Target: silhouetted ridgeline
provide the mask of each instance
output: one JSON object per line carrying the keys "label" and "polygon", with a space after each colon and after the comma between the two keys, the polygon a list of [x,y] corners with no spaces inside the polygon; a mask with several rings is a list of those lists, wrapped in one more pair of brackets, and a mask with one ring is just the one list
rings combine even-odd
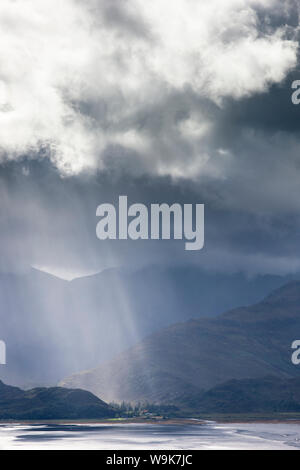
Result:
{"label": "silhouetted ridgeline", "polygon": [[24,274],[0,274],[0,314],[1,334],[0,339],[6,342],[8,359],[6,367],[0,367],[0,377],[4,382],[25,388],[31,388],[38,385],[52,385],[74,372],[97,367],[100,363],[111,359],[147,336],[177,322],[184,322],[192,318],[209,317],[223,312],[227,309],[259,301],[271,290],[284,284],[290,277],[270,276],[259,276],[248,278],[242,274],[209,273],[197,267],[164,267],[154,266],[138,270],[122,269],[110,269],[98,274],[67,282],[34,269]]}
{"label": "silhouetted ridgeline", "polygon": [[261,302],[251,306],[235,309],[215,318],[194,320],[174,325],[150,336],[115,359],[95,369],[71,376],[62,381],[63,386],[84,388],[109,401],[148,401],[154,403],[175,403],[188,395],[194,396],[232,379],[257,379],[270,375],[285,379],[300,376],[300,366],[293,365],[291,361],[291,345],[294,340],[300,338],[300,281],[294,281],[275,291]]}
{"label": "silhouetted ridgeline", "polygon": [[300,413],[300,378],[287,379],[283,379],[276,377],[266,377],[261,379],[232,380],[217,386],[203,393],[183,396],[177,403],[179,409],[184,409],[187,414],[189,409],[192,413],[230,414],[247,413],[251,414],[268,413],[288,413],[292,412],[296,413]]}
{"label": "silhouetted ridgeline", "polygon": [[40,388],[24,391],[16,387],[9,386],[0,381],[0,420],[15,419],[33,419],[37,420],[44,419],[76,419],[111,418],[115,416],[115,411],[111,407],[89,392],[82,390],[69,390],[58,387],[50,388]]}

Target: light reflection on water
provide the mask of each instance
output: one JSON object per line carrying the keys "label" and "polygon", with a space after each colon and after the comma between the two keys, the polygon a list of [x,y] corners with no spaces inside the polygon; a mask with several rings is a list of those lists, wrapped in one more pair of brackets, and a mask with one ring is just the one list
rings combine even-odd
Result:
{"label": "light reflection on water", "polygon": [[300,424],[268,423],[218,424],[211,422],[204,423],[177,424],[125,423],[49,424],[23,424],[9,423],[0,425],[0,449],[93,449],[108,450],[133,449],[184,450],[207,449],[294,449],[300,447]]}

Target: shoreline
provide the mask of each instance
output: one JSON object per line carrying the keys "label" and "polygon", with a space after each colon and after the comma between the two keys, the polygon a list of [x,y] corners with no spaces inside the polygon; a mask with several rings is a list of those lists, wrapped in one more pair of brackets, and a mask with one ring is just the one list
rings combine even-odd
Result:
{"label": "shoreline", "polygon": [[135,418],[105,419],[100,420],[96,419],[69,420],[61,419],[57,420],[53,419],[37,420],[0,420],[0,426],[11,425],[30,425],[34,426],[45,425],[83,425],[126,425],[130,424],[169,425],[196,425],[194,426],[213,424],[264,424],[300,424],[300,418],[292,418],[284,417],[280,418],[256,417],[253,416],[248,418],[242,417],[241,418],[233,417],[187,418],[154,419]]}
{"label": "shoreline", "polygon": [[74,424],[83,425],[92,425],[113,424],[146,424],[185,425],[190,424],[198,425],[207,423],[208,421],[202,419],[192,418],[182,418],[158,419],[128,418],[120,419],[104,419],[100,420],[96,419],[68,420],[61,419],[55,420],[56,419],[34,420],[0,420],[0,425],[18,424],[23,425],[45,425],[49,424],[64,425],[70,425]]}

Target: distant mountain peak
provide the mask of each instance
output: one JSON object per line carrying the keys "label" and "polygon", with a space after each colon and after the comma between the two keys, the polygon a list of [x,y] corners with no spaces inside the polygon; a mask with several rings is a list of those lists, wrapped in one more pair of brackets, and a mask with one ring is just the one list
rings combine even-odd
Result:
{"label": "distant mountain peak", "polygon": [[[50,385],[77,370],[91,369],[118,355],[146,337],[168,328],[173,324],[183,323],[192,318],[213,317],[240,305],[250,305],[261,300],[267,293],[291,279],[290,276],[259,276],[250,278],[241,273],[232,274],[208,272],[197,266],[160,266],[150,265],[140,269],[132,268],[113,268],[69,282],[34,268],[26,273],[12,274],[0,274],[0,316],[1,332],[0,339],[6,342],[9,359],[7,366],[0,369],[0,377],[8,383],[28,388],[36,384]],[[233,320],[228,316],[220,320],[229,322]],[[193,331],[192,323],[188,328]],[[201,327],[196,323],[195,328]]]}
{"label": "distant mountain peak", "polygon": [[296,302],[300,301],[300,280],[293,280],[274,290],[266,297],[265,302],[267,302],[271,303],[281,301],[282,299],[286,302]]}
{"label": "distant mountain peak", "polygon": [[197,391],[207,390],[229,380],[257,379],[267,376],[275,376],[285,378],[299,377],[299,370],[291,361],[291,343],[300,336],[300,281],[293,281],[278,289],[262,301],[251,306],[235,309],[214,318],[178,323],[153,334],[114,360],[95,369],[68,377],[61,384],[65,386],[85,388],[110,401],[145,401],[167,403],[172,402],[175,397]]}

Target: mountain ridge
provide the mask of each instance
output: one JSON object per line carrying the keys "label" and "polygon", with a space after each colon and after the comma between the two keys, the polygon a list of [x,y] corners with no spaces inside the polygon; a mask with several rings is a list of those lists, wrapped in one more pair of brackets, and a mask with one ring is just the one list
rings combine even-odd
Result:
{"label": "mountain ridge", "polygon": [[26,273],[12,274],[0,273],[0,339],[6,342],[7,350],[7,366],[0,366],[0,376],[5,382],[26,388],[36,385],[51,385],[79,370],[90,369],[108,361],[151,334],[159,331],[175,323],[182,322],[205,315],[211,316],[241,304],[248,305],[260,299],[274,287],[282,285],[290,277],[270,276],[262,276],[250,278],[240,273],[234,274],[209,273],[198,267],[184,266],[175,267],[149,266],[141,269],[127,268],[114,268],[81,278],[67,281],[34,268]]}
{"label": "mountain ridge", "polygon": [[79,386],[102,396],[106,399],[118,401],[123,400],[135,402],[144,400],[160,403],[169,403],[188,392],[207,390],[230,379],[239,379],[260,378],[271,374],[285,379],[299,376],[300,371],[291,363],[291,344],[296,338],[298,330],[300,338],[300,281],[285,285],[279,290],[274,291],[262,301],[251,306],[233,309],[215,318],[193,320],[171,326],[151,335],[112,361],[95,369],[76,374],[63,380],[61,384],[65,386]]}
{"label": "mountain ridge", "polygon": [[0,381],[0,420],[15,419],[33,419],[37,420],[42,419],[82,419],[111,418],[115,416],[115,411],[107,404],[87,391],[76,389],[65,389],[61,387],[41,388],[37,388],[25,391],[19,388],[7,385]]}
{"label": "mountain ridge", "polygon": [[273,376],[268,376],[260,379],[248,379],[240,380],[234,379],[230,380],[202,393],[186,395],[177,400],[176,405],[188,415],[189,413],[210,414],[237,414],[246,413],[250,414],[269,413],[300,413],[300,377],[285,379]]}

